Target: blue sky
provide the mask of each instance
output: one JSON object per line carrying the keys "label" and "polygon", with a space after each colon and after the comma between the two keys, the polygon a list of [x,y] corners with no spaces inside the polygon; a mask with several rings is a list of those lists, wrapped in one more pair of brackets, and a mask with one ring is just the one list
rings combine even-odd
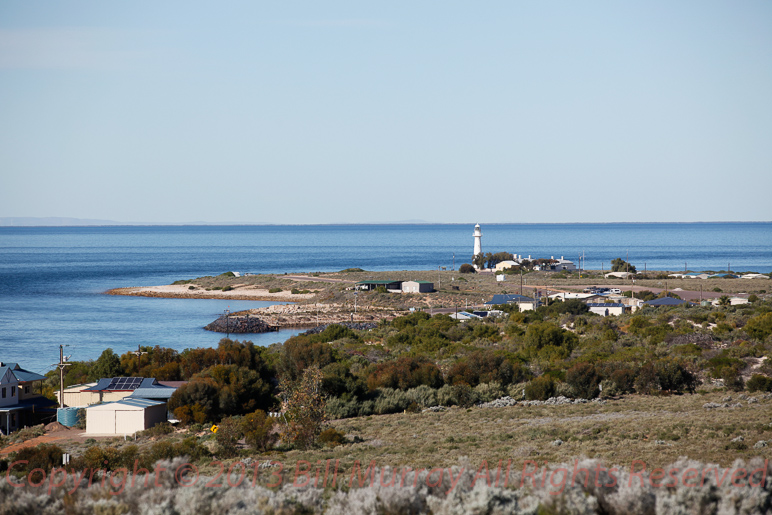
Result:
{"label": "blue sky", "polygon": [[0,217],[69,217],[138,222],[359,223],[416,220],[442,223],[772,220],[772,5],[769,1],[597,2],[287,2],[105,1],[32,2],[8,0],[0,3]]}

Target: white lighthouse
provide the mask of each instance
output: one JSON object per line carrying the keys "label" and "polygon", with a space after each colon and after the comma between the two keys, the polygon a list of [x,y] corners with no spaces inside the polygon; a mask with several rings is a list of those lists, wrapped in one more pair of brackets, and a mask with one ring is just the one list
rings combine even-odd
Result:
{"label": "white lighthouse", "polygon": [[476,224],[474,230],[474,250],[473,257],[475,257],[482,253],[481,244],[482,233],[479,224]]}

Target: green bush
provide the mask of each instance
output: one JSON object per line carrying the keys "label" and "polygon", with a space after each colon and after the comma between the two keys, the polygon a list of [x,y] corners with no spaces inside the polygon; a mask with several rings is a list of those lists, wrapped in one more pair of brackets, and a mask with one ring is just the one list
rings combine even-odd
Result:
{"label": "green bush", "polygon": [[663,358],[656,362],[655,367],[658,383],[661,390],[681,393],[684,389],[691,393],[693,393],[698,381],[685,366],[681,361],[673,358]]}
{"label": "green bush", "polygon": [[546,400],[554,396],[555,392],[555,383],[553,379],[547,376],[542,376],[534,379],[527,384],[525,388],[526,400]]}
{"label": "green bush", "polygon": [[275,288],[271,288],[267,291],[270,293],[277,293],[283,291],[282,288],[276,287]]}
{"label": "green bush", "polygon": [[772,333],[772,312],[768,312],[749,319],[744,329],[750,336],[759,340],[763,340]]}
{"label": "green bush", "polygon": [[[13,472],[18,478],[22,474],[26,475],[31,471],[35,469],[40,469],[44,471],[49,471],[56,467],[61,465],[62,455],[64,452],[62,448],[54,444],[42,444],[37,446],[23,448],[17,452],[14,461],[20,461],[25,460],[29,462],[23,466],[18,465],[14,467]],[[46,472],[41,473],[37,471],[28,478],[29,482],[39,483],[45,476]]]}
{"label": "green bush", "polygon": [[317,439],[319,443],[328,447],[335,447],[341,445],[345,443],[345,435],[344,433],[333,428],[327,428],[320,433]]}
{"label": "green bush", "polygon": [[232,457],[238,454],[238,440],[243,437],[242,426],[241,421],[235,417],[229,417],[224,419],[219,423],[215,435],[215,439],[217,443],[217,454],[223,457]]}
{"label": "green bush", "polygon": [[461,265],[460,266],[458,270],[459,272],[460,273],[464,274],[469,273],[476,273],[476,269],[471,264],[465,263]]}
{"label": "green bush", "polygon": [[579,398],[590,399],[597,397],[600,392],[599,387],[600,381],[600,377],[594,365],[587,363],[579,363],[569,369],[566,373],[566,383],[571,385]]}
{"label": "green bush", "polygon": [[633,391],[635,384],[636,375],[634,371],[628,368],[623,368],[611,372],[610,379],[618,390],[622,393],[629,393]]}
{"label": "green bush", "polygon": [[753,374],[746,384],[747,390],[750,392],[762,391],[765,392],[772,392],[772,378],[768,377],[758,374]]}
{"label": "green bush", "polygon": [[245,438],[246,443],[253,449],[261,452],[265,452],[275,444],[277,436],[273,429],[275,420],[267,415],[265,411],[261,410],[256,410],[255,412],[245,415],[241,420],[241,431]]}
{"label": "green bush", "polygon": [[721,380],[722,379],[725,387],[729,390],[739,392],[744,390],[744,382],[742,376],[736,367],[723,367]]}
{"label": "green bush", "polygon": [[222,287],[222,291],[225,292],[233,290],[233,287],[229,285],[225,285],[227,286]]}

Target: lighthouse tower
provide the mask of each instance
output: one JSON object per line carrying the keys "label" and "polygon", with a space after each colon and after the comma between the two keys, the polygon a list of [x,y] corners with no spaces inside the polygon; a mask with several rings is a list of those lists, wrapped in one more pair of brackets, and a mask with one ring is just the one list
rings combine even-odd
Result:
{"label": "lighthouse tower", "polygon": [[482,233],[479,224],[476,224],[474,230],[474,249],[473,258],[482,253],[481,244]]}

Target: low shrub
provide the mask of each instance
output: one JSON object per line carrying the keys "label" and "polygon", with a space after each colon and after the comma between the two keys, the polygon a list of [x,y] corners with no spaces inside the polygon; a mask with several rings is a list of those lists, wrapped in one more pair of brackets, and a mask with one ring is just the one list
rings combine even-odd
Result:
{"label": "low shrub", "polygon": [[277,293],[283,291],[282,288],[276,287],[275,288],[271,288],[267,291],[270,293]]}
{"label": "low shrub", "polygon": [[350,400],[345,400],[339,397],[333,397],[328,399],[325,408],[325,410],[329,419],[337,419],[352,418],[358,416],[360,406],[356,399]]}
{"label": "low shrub", "polygon": [[525,388],[525,395],[527,400],[546,400],[555,395],[555,383],[553,379],[547,376],[541,376],[534,379],[527,384]]}
{"label": "low shrub", "polygon": [[465,384],[461,384],[459,385],[445,385],[437,391],[437,401],[439,405],[446,406],[454,406],[469,407],[473,405],[477,402],[477,394],[472,388]]}
{"label": "low shrub", "polygon": [[[27,447],[23,448],[17,452],[14,461],[26,461],[29,463],[23,464],[19,464],[14,467],[12,473],[18,477],[25,475],[34,470],[36,471],[28,476],[28,482],[40,483],[46,476],[44,471],[49,471],[61,464],[63,449],[55,444],[43,444],[33,447]],[[39,471],[34,469],[41,469]]]}
{"label": "low shrub", "polygon": [[772,378],[768,377],[758,374],[754,374],[747,382],[745,386],[749,392],[763,391],[764,392],[772,392]]}
{"label": "low shrub", "polygon": [[144,438],[149,438],[156,437],[172,433],[175,429],[167,422],[162,422],[148,429],[138,432],[136,436]]}
{"label": "low shrub", "polygon": [[390,388],[380,388],[378,396],[375,402],[375,412],[378,414],[396,413],[405,411],[413,401],[407,396],[406,392]]}
{"label": "low shrub", "polygon": [[317,439],[318,442],[323,445],[329,447],[335,447],[344,443],[345,443],[345,435],[344,433],[333,428],[327,428],[320,433]]}
{"label": "low shrub", "polygon": [[238,454],[238,440],[243,437],[241,421],[236,417],[229,417],[224,419],[219,423],[215,435],[215,439],[217,443],[217,454],[223,457],[232,457]]}
{"label": "low shrub", "polygon": [[421,385],[417,387],[407,390],[406,394],[410,400],[414,402],[421,408],[426,408],[438,405],[438,399],[437,390],[426,385]]}
{"label": "low shrub", "polygon": [[571,385],[579,398],[590,399],[597,397],[600,392],[599,387],[600,381],[600,377],[594,365],[587,363],[579,363],[569,369],[566,373],[566,383]]}
{"label": "low shrub", "polygon": [[273,447],[278,437],[275,431],[273,431],[275,420],[266,414],[266,412],[258,409],[254,412],[246,415],[241,419],[241,431],[245,438],[246,443],[253,449],[262,452],[264,452]]}
{"label": "low shrub", "polygon": [[477,395],[479,402],[490,402],[499,398],[504,397],[505,393],[501,386],[501,384],[497,382],[491,382],[489,383],[482,383],[475,387],[474,391]]}

